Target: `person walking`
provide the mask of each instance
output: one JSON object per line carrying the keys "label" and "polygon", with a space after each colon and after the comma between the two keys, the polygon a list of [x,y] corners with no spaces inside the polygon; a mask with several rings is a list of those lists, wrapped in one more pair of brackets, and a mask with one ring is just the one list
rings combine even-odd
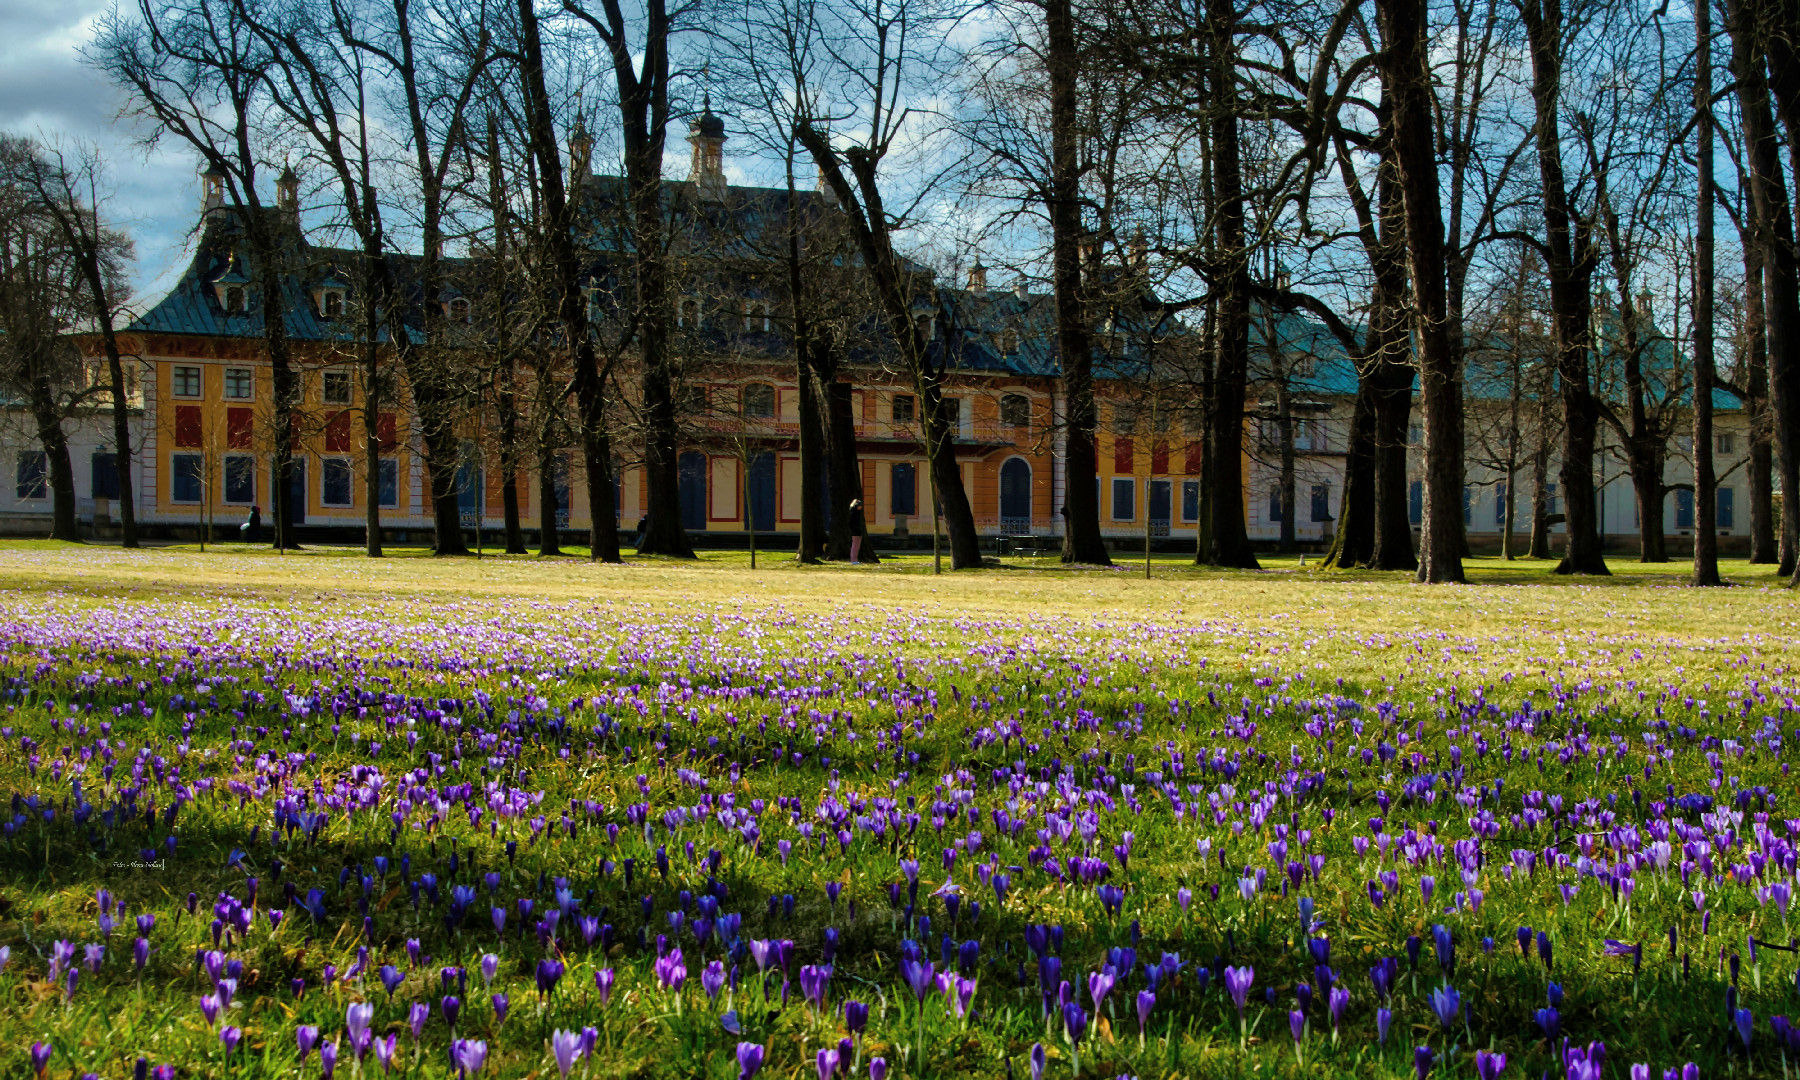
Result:
{"label": "person walking", "polygon": [[254,544],[260,542],[261,524],[260,506],[253,504],[246,519],[240,526],[240,534],[242,542]]}
{"label": "person walking", "polygon": [[853,565],[859,564],[860,549],[864,536],[864,523],[860,498],[851,499],[848,509],[848,521],[850,536],[850,553],[849,562]]}

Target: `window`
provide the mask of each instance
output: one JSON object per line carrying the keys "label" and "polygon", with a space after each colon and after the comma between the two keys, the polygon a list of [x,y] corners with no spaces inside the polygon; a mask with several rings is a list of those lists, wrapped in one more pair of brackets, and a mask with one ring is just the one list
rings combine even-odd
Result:
{"label": "window", "polygon": [[699,300],[694,298],[685,298],[680,301],[678,308],[678,328],[689,330],[698,330],[701,325],[701,306]]}
{"label": "window", "polygon": [[352,471],[350,461],[345,458],[322,458],[321,475],[321,501],[325,506],[344,507],[352,505]]}
{"label": "window", "polygon": [[746,332],[767,332],[770,328],[770,321],[768,317],[768,309],[765,304],[752,302],[746,305],[745,312],[744,328]]}
{"label": "window", "polygon": [[101,447],[93,453],[90,464],[91,470],[91,491],[93,499],[118,499],[121,495],[117,456],[114,452]]}
{"label": "window", "polygon": [[1293,363],[1291,370],[1292,375],[1299,378],[1312,378],[1316,372],[1316,358],[1309,356],[1303,356],[1296,359]]}
{"label": "window", "polygon": [[1112,520],[1128,521],[1135,519],[1135,481],[1130,478],[1114,478],[1112,482]]}
{"label": "window", "polygon": [[253,504],[256,500],[256,461],[254,457],[232,455],[224,459],[224,501],[233,504]]}
{"label": "window", "polygon": [[1413,423],[1409,425],[1407,440],[1409,446],[1423,446],[1423,432],[1422,425],[1418,423]]}
{"label": "window", "polygon": [[1129,405],[1120,404],[1113,406],[1112,412],[1113,422],[1113,431],[1120,435],[1134,435],[1137,419],[1135,408]]}
{"label": "window", "polygon": [[172,471],[171,482],[171,498],[178,503],[198,503],[202,501],[204,484],[204,458],[197,454],[173,454],[171,460]]}
{"label": "window", "polygon": [[1329,509],[1330,503],[1330,487],[1326,484],[1314,484],[1311,490],[1311,522],[1320,523],[1332,520]]}
{"label": "window", "polygon": [[378,485],[379,506],[386,508],[397,508],[399,504],[399,476],[398,461],[392,458],[382,458],[379,462]]}
{"label": "window", "polygon": [[173,396],[180,397],[197,398],[201,396],[201,369],[197,366],[176,366],[173,370],[171,389]]}
{"label": "window", "polygon": [[250,400],[253,395],[253,379],[251,369],[245,368],[227,368],[224,377],[224,396],[229,399],[238,400]]}
{"label": "window", "polygon": [[684,414],[694,416],[706,416],[710,411],[710,402],[708,390],[705,386],[689,386],[683,390],[679,400],[680,409]]}
{"label": "window", "polygon": [[1471,485],[1465,484],[1462,489],[1462,510],[1463,522],[1466,526],[1472,523],[1472,514],[1474,502],[1474,490]]}
{"label": "window", "polygon": [[384,453],[392,453],[397,447],[397,440],[396,417],[394,413],[384,412],[377,415],[377,439],[380,451]]}
{"label": "window", "polygon": [[1546,514],[1555,514],[1559,512],[1559,501],[1557,495],[1557,485],[1553,483],[1546,483],[1544,491],[1544,508]]}
{"label": "window", "polygon": [[1297,449],[1319,452],[1327,449],[1324,422],[1318,419],[1302,419],[1297,422]]}
{"label": "window", "polygon": [[253,447],[254,414],[252,409],[244,407],[227,408],[227,429],[226,446],[230,449],[249,449]]}
{"label": "window", "polygon": [[911,424],[915,418],[915,398],[910,395],[895,395],[892,399],[892,423],[897,424]]}
{"label": "window", "polygon": [[1002,356],[1012,356],[1018,353],[1019,347],[1019,337],[1015,330],[1007,329],[1000,334],[999,346]]}
{"label": "window", "polygon": [[746,416],[757,418],[774,418],[776,407],[776,396],[774,387],[767,384],[753,383],[745,386],[743,392],[743,408]]}
{"label": "window", "polygon": [[328,404],[350,404],[352,394],[350,373],[343,371],[326,371],[323,376],[323,401]]}
{"label": "window", "polygon": [[1198,520],[1199,512],[1200,482],[1196,480],[1186,480],[1182,482],[1181,495],[1181,513],[1183,522],[1193,522]]}
{"label": "window", "polygon": [[1691,434],[1682,434],[1676,436],[1676,443],[1678,450],[1684,453],[1690,453],[1693,449],[1693,438]]}
{"label": "window", "polygon": [[934,319],[929,315],[922,314],[914,317],[914,324],[920,338],[927,342],[934,338]]}
{"label": "window", "polygon": [[1677,529],[1693,529],[1695,521],[1694,496],[1693,491],[1689,489],[1680,489],[1676,491],[1675,525]]}
{"label": "window", "polygon": [[240,286],[231,286],[226,288],[224,295],[224,308],[227,313],[243,313],[246,307],[245,302],[245,290]]}
{"label": "window", "polygon": [[1408,500],[1408,515],[1410,524],[1417,526],[1422,525],[1424,504],[1423,485],[1422,480],[1414,480],[1409,483]]}
{"label": "window", "polygon": [[893,464],[891,472],[891,512],[894,517],[911,516],[917,514],[917,482],[916,467],[913,463],[902,462]]}
{"label": "window", "polygon": [[176,405],[175,410],[175,446],[183,448],[200,448],[203,443],[203,417],[201,407],[196,405]]}
{"label": "window", "polygon": [[1028,397],[1018,394],[1008,394],[1001,397],[999,409],[1001,425],[1011,427],[1029,427],[1031,420],[1031,403]]}
{"label": "window", "polygon": [[1734,527],[1734,489],[1729,487],[1718,487],[1715,493],[1716,505],[1715,519],[1717,529],[1730,529]]}
{"label": "window", "polygon": [[320,312],[323,317],[329,319],[339,319],[344,315],[345,305],[345,296],[343,291],[335,289],[326,289],[320,293]]}
{"label": "window", "polygon": [[1733,433],[1717,433],[1715,438],[1716,444],[1716,452],[1723,454],[1730,454],[1735,452],[1735,437]]}
{"label": "window", "polygon": [[49,497],[47,477],[47,456],[42,450],[19,451],[17,460],[16,483],[16,497],[21,500],[45,499]]}
{"label": "window", "polygon": [[941,401],[941,411],[947,427],[953,434],[961,432],[961,411],[962,402],[960,398],[944,397]]}
{"label": "window", "polygon": [[1114,460],[1113,465],[1113,471],[1119,473],[1135,473],[1135,452],[1134,439],[1127,437],[1115,437],[1113,451]]}
{"label": "window", "polygon": [[1269,494],[1269,499],[1267,519],[1270,523],[1282,523],[1285,517],[1283,500],[1279,489],[1272,489]]}
{"label": "window", "polygon": [[468,299],[459,297],[451,300],[448,306],[449,319],[454,322],[465,323],[469,322],[471,317],[471,304]]}
{"label": "window", "polygon": [[346,410],[335,413],[326,424],[324,434],[324,448],[328,453],[349,453],[352,447],[351,414]]}
{"label": "window", "polygon": [[1498,526],[1505,526],[1509,494],[1507,484],[1503,480],[1496,486],[1496,495],[1494,507],[1494,523]]}

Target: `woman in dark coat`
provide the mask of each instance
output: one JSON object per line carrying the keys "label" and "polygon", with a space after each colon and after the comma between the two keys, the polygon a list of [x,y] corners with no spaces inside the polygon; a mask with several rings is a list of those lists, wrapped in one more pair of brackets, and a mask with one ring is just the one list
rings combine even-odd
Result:
{"label": "woman in dark coat", "polygon": [[261,522],[260,506],[252,505],[247,518],[239,527],[243,542],[248,543],[256,543],[260,542]]}
{"label": "woman in dark coat", "polygon": [[848,512],[848,522],[850,534],[850,555],[849,562],[853,565],[858,564],[860,549],[864,536],[864,522],[861,509],[862,504],[860,499],[852,499],[849,505]]}

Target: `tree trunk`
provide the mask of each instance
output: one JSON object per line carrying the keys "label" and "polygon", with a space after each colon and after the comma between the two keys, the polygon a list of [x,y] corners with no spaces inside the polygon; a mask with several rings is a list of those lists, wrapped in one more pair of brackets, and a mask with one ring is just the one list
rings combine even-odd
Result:
{"label": "tree trunk", "polygon": [[81,543],[76,516],[74,476],[67,438],[62,426],[62,412],[56,401],[57,388],[42,364],[40,370],[33,373],[29,383],[29,404],[35,423],[37,439],[45,456],[47,478],[52,500],[52,525],[49,539]]}
{"label": "tree trunk", "polygon": [[851,383],[834,378],[823,384],[826,396],[827,465],[826,490],[820,496],[820,506],[829,505],[825,558],[836,561],[848,560],[854,520],[859,516],[866,520],[860,509],[851,512],[849,505],[853,500],[862,500],[864,495],[862,472],[856,446],[853,387]]}
{"label": "tree trunk", "polygon": [[1557,573],[1607,575],[1597,518],[1593,466],[1600,408],[1592,392],[1588,352],[1591,280],[1597,256],[1587,224],[1580,220],[1567,191],[1561,153],[1559,103],[1563,65],[1563,17],[1560,0],[1530,0],[1521,6],[1532,62],[1537,157],[1546,229],[1547,265],[1556,363],[1564,411],[1563,447],[1559,474],[1565,518],[1565,552]]}
{"label": "tree trunk", "polygon": [[1757,223],[1764,292],[1765,335],[1776,461],[1782,494],[1779,571],[1784,577],[1795,572],[1796,516],[1793,509],[1800,501],[1800,438],[1792,430],[1800,396],[1795,385],[1800,376],[1800,276],[1796,257],[1793,228],[1763,59],[1764,40],[1755,21],[1756,7],[1734,0],[1727,7],[1754,218]]}
{"label": "tree trunk", "polygon": [[124,548],[140,547],[135,512],[135,498],[132,486],[130,413],[124,366],[117,340],[112,307],[101,274],[97,254],[86,243],[79,245],[83,274],[92,298],[108,367],[108,376],[111,389],[111,414],[113,430],[115,466],[119,488],[118,506],[121,529],[121,543]]}
{"label": "tree trunk", "polygon": [[932,472],[944,527],[949,542],[953,569],[980,567],[979,541],[956,456],[955,433],[950,427],[947,412],[943,405],[941,386],[935,375],[919,385],[929,466]]}
{"label": "tree trunk", "polygon": [[1714,186],[1711,50],[1711,9],[1709,0],[1694,7],[1696,39],[1695,95],[1698,222],[1696,230],[1695,294],[1693,307],[1694,407],[1693,419],[1695,507],[1692,584],[1697,587],[1722,585],[1718,565],[1713,419],[1713,396],[1716,379],[1714,289],[1715,285]]}
{"label": "tree trunk", "polygon": [[[273,448],[271,508],[273,513],[274,547],[279,550],[298,549],[292,503],[293,453],[297,425],[294,411],[299,399],[299,378],[292,366],[285,324],[285,311],[282,299],[278,244],[257,236],[260,253],[260,302],[262,309],[265,348],[270,359],[273,395]],[[254,216],[261,208],[251,207]]]}
{"label": "tree trunk", "polygon": [[[1371,569],[1395,571],[1416,571],[1420,565],[1414,549],[1409,507],[1408,451],[1415,369],[1404,359],[1411,340],[1402,330],[1383,347],[1383,359],[1378,362],[1374,383],[1376,399],[1375,438],[1375,491],[1376,511],[1374,544],[1370,562]],[[1402,309],[1394,309],[1399,318]]]}
{"label": "tree trunk", "polygon": [[1213,250],[1211,254],[1216,270],[1214,310],[1216,345],[1207,465],[1211,507],[1205,562],[1220,567],[1256,569],[1260,567],[1247,534],[1243,496],[1243,427],[1247,393],[1250,339],[1248,260],[1237,107],[1235,32],[1237,19],[1232,0],[1211,0],[1207,9],[1208,82],[1211,93]]}
{"label": "tree trunk", "polygon": [[821,406],[822,385],[818,374],[802,349],[796,346],[796,360],[799,400],[799,450],[801,481],[800,531],[796,561],[806,564],[818,563],[825,554],[826,532],[821,517],[822,486],[829,442],[826,436],[824,410]]}
{"label": "tree trunk", "polygon": [[1336,530],[1323,564],[1329,568],[1348,569],[1368,565],[1373,551],[1375,508],[1374,489],[1375,485],[1374,388],[1366,372],[1370,362],[1364,357],[1358,364],[1358,384],[1348,436],[1344,469],[1344,483]]}
{"label": "tree trunk", "polygon": [[1444,238],[1433,129],[1434,98],[1427,54],[1429,35],[1425,0],[1377,0],[1376,12],[1384,47],[1380,62],[1382,82],[1392,110],[1393,155],[1405,213],[1408,259],[1414,293],[1414,339],[1419,362],[1426,439],[1425,512],[1418,577],[1427,584],[1463,581],[1461,556],[1461,373],[1457,371],[1449,331]]}
{"label": "tree trunk", "polygon": [[[590,559],[615,563],[620,561],[613,490],[604,379],[588,329],[587,308],[581,288],[581,269],[574,243],[570,200],[564,184],[563,165],[545,80],[540,30],[532,0],[518,0],[521,66],[530,145],[547,222],[543,235],[557,293],[557,311],[565,341],[573,345],[573,373],[590,510]],[[656,482],[660,477],[650,479],[654,507]],[[656,144],[656,159],[660,163],[661,139]]]}
{"label": "tree trunk", "polygon": [[1291,395],[1285,376],[1277,376],[1277,419],[1280,447],[1279,496],[1282,508],[1282,518],[1278,539],[1278,550],[1284,554],[1293,552],[1296,545],[1296,454]]}
{"label": "tree trunk", "polygon": [[1548,485],[1549,481],[1548,468],[1550,453],[1550,426],[1552,413],[1549,394],[1541,387],[1538,393],[1538,414],[1536,426],[1536,440],[1532,458],[1533,497],[1528,557],[1534,559],[1547,559],[1551,557]]}
{"label": "tree trunk", "polygon": [[1760,252],[1753,238],[1754,227],[1740,243],[1745,270],[1744,359],[1742,370],[1747,437],[1751,564],[1773,564],[1778,562],[1772,487],[1771,419],[1768,408],[1768,381],[1764,315],[1764,289]]}
{"label": "tree trunk", "polygon": [[558,458],[547,437],[539,441],[537,458],[539,522],[540,540],[537,555],[541,557],[562,556],[558,512],[562,509],[557,486]]}
{"label": "tree trunk", "polygon": [[1045,62],[1049,81],[1052,147],[1047,209],[1051,225],[1057,337],[1066,398],[1064,527],[1063,562],[1068,563],[1112,565],[1101,534],[1094,453],[1096,421],[1089,319],[1081,277],[1081,252],[1085,235],[1081,207],[1077,87],[1080,71],[1080,57],[1070,0],[1046,0]]}
{"label": "tree trunk", "polygon": [[365,243],[360,274],[362,310],[360,326],[364,391],[363,430],[365,449],[365,557],[379,558],[384,556],[380,518],[380,480],[381,448],[379,421],[381,404],[379,327],[381,303],[376,300],[382,279],[380,233],[375,233]]}

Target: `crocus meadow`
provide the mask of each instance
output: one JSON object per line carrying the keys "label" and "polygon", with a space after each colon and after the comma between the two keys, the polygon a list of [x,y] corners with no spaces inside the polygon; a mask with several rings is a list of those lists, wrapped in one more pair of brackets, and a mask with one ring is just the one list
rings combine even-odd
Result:
{"label": "crocus meadow", "polygon": [[1710,640],[1657,632],[1642,616],[1654,590],[1536,589],[1531,606],[1628,604],[1616,633],[1566,633],[1492,589],[1500,633],[1336,630],[1320,619],[1031,617],[889,607],[463,599],[15,596],[0,604],[0,866],[0,1070],[11,1077],[799,1077],[1327,1075],[1601,1078],[1784,1075],[1800,1041],[1800,957],[1789,921],[1800,854],[1800,808],[1790,804],[1796,684],[1788,594],[1735,597],[1775,629]]}

